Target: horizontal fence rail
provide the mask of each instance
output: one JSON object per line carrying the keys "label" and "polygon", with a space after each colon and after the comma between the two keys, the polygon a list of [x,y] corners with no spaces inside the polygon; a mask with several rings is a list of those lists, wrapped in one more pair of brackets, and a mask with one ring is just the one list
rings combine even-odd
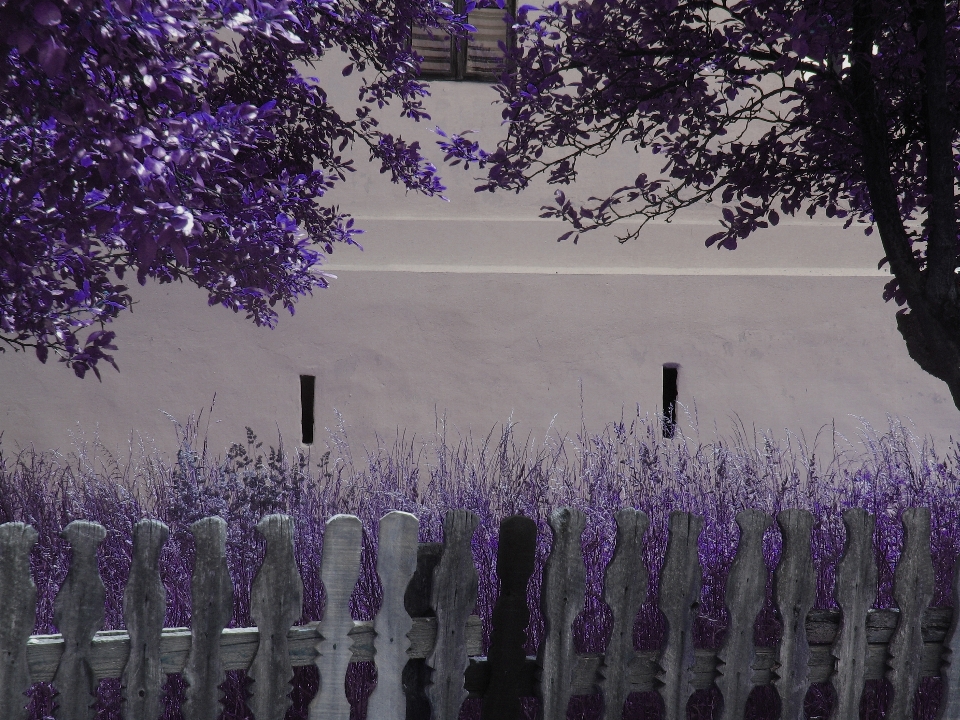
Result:
{"label": "horizontal fence rail", "polygon": [[[470,511],[452,510],[444,518],[444,543],[417,543],[419,524],[415,515],[392,511],[381,520],[377,564],[384,602],[373,622],[352,620],[348,602],[358,579],[362,533],[358,518],[341,514],[327,520],[320,571],[327,598],[323,621],[299,625],[304,590],[294,558],[293,520],[285,515],[265,516],[257,526],[266,543],[265,557],[250,589],[255,628],[227,628],[234,600],[225,557],[225,522],[208,517],[192,525],[197,547],[192,581],[193,613],[191,628],[162,628],[166,600],[157,565],[168,529],[155,519],[135,525],[132,566],[123,602],[125,630],[104,631],[104,589],[97,570],[97,548],[107,534],[98,524],[76,520],[62,532],[72,548],[72,562],[54,606],[58,635],[31,635],[36,615],[36,589],[28,567],[37,532],[18,522],[0,527],[0,718],[26,718],[26,692],[33,682],[53,682],[58,692],[56,718],[94,718],[93,695],[100,678],[122,678],[125,719],[156,720],[165,676],[182,672],[186,681],[185,720],[211,720],[220,712],[221,685],[228,670],[245,670],[254,680],[248,704],[256,720],[282,720],[288,707],[293,667],[317,665],[321,686],[310,705],[310,720],[350,720],[344,682],[349,663],[374,661],[378,680],[367,704],[371,720],[455,720],[466,697],[481,697],[483,719],[520,717],[520,697],[538,696],[541,719],[564,720],[571,696],[601,694],[604,720],[621,717],[629,692],[658,691],[667,720],[686,718],[686,705],[694,691],[716,686],[723,696],[721,718],[743,718],[749,693],[757,685],[773,685],[781,699],[781,718],[803,720],[803,700],[811,683],[831,682],[835,692],[833,718],[857,717],[864,681],[887,678],[893,693],[886,718],[913,718],[913,699],[922,677],[941,677],[941,720],[960,718],[960,631],[952,608],[928,608],[933,592],[929,510],[904,511],[904,547],[893,578],[897,610],[872,610],[878,586],[872,546],[874,518],[861,509],[845,511],[846,545],[837,569],[836,610],[813,610],[815,579],[810,551],[811,514],[787,509],[775,517],[783,538],[781,558],[773,576],[773,600],[784,629],[772,647],[755,647],[752,632],[765,599],[768,574],[762,555],[762,535],[774,519],[752,509],[739,514],[740,540],[727,582],[728,628],[720,649],[694,648],[692,630],[698,609],[702,577],[696,546],[703,520],[688,513],[672,513],[657,601],[668,627],[659,650],[635,651],[632,639],[634,621],[647,596],[648,573],[641,561],[647,515],[628,508],[617,513],[617,546],[605,572],[603,597],[613,616],[613,632],[604,654],[576,654],[572,626],[585,601],[585,571],[580,542],[586,516],[566,507],[551,514],[552,548],[544,569],[541,604],[546,632],[536,657],[526,657],[527,583],[535,568],[537,526],[530,518],[512,516],[501,523],[496,570],[501,589],[493,611],[490,647],[483,657],[481,618],[472,615],[479,583],[469,544],[479,521]],[[953,608],[960,606],[960,572],[954,572]]]}

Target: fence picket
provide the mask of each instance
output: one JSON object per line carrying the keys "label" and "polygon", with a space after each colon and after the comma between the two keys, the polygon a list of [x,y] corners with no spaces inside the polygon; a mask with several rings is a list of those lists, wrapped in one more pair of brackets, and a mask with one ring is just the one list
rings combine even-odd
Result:
{"label": "fence picket", "polygon": [[130,638],[130,652],[121,677],[124,720],[156,720],[160,714],[162,685],[166,678],[162,672],[160,654],[160,640],[166,608],[166,592],[158,570],[159,554],[170,533],[167,526],[157,520],[145,519],[135,524],[133,531],[133,554],[130,572],[123,596],[123,619]]}
{"label": "fence picket", "polygon": [[493,611],[488,661],[490,680],[482,704],[482,720],[519,720],[522,711],[520,686],[527,660],[524,647],[529,616],[527,604],[527,584],[535,568],[537,525],[532,519],[521,516],[510,516],[500,522],[496,570],[499,580],[499,595]]}
{"label": "fence picket", "polygon": [[187,686],[182,710],[185,720],[207,720],[220,715],[222,694],[219,688],[225,677],[221,648],[221,633],[231,619],[233,612],[233,587],[226,561],[226,523],[220,517],[207,517],[193,523],[190,528],[195,540],[195,552],[191,583],[192,612],[191,617],[191,643],[183,673]]}
{"label": "fence picket", "polygon": [[720,675],[716,682],[723,699],[722,720],[741,720],[744,716],[747,700],[753,686],[753,665],[756,655],[753,639],[756,619],[764,601],[768,573],[762,554],[762,536],[773,520],[758,510],[746,510],[737,514],[736,521],[740,529],[738,548],[726,582],[725,602],[729,615],[727,631],[718,656]]}
{"label": "fence picket", "polygon": [[408,660],[409,634],[413,626],[413,620],[404,608],[404,594],[416,570],[419,522],[416,516],[402,511],[391,511],[381,518],[379,525],[377,571],[382,587],[382,605],[374,621],[374,641],[377,683],[368,700],[367,717],[382,720],[404,720],[405,703],[402,685],[402,673]]}
{"label": "fence picket", "polygon": [[479,578],[472,559],[471,539],[479,523],[479,516],[467,510],[448,510],[444,520],[444,549],[434,573],[431,594],[431,605],[437,617],[437,638],[433,650],[427,660],[427,665],[432,669],[431,680],[426,689],[434,720],[456,720],[467,692],[464,688],[464,673],[469,663],[466,645],[465,624],[477,601]]}
{"label": "fence picket", "polygon": [[[443,543],[420,543],[417,549],[417,567],[404,594],[404,606],[408,614],[413,618],[425,618],[430,616],[430,620],[435,621],[431,607],[433,575],[443,553]],[[426,688],[429,683],[431,671],[426,662],[426,657],[419,657],[410,659],[404,668],[402,676],[403,689],[406,696],[406,720],[431,720],[431,706],[426,694]]]}
{"label": "fence picket", "polygon": [[633,630],[637,614],[647,595],[648,573],[642,558],[643,537],[649,525],[649,518],[645,513],[626,507],[616,513],[617,537],[615,551],[605,573],[603,593],[603,600],[610,607],[613,618],[613,628],[600,669],[602,679],[600,686],[603,696],[603,720],[616,720],[622,717],[624,703],[630,691],[629,682],[629,670],[637,655],[633,643]]}
{"label": "fence picket", "polygon": [[960,717],[960,554],[954,564],[952,588],[952,604],[953,610],[951,622],[945,638],[940,676],[943,689],[940,708],[938,714],[938,720],[953,720]]}
{"label": "fence picket", "polygon": [[895,569],[893,594],[900,611],[897,628],[888,647],[889,657],[889,670],[887,676],[892,685],[893,696],[887,715],[888,720],[910,720],[913,716],[914,697],[921,677],[921,657],[923,649],[922,617],[932,598],[934,587],[934,574],[930,549],[930,511],[926,508],[909,508],[903,512],[902,519],[904,538],[903,550]]}
{"label": "fence picket", "polygon": [[780,512],[776,517],[782,533],[782,556],[774,574],[774,601],[783,625],[782,635],[777,647],[777,666],[774,684],[781,701],[781,720],[804,720],[804,700],[810,685],[809,672],[810,649],[806,631],[806,619],[815,602],[816,588],[816,575],[811,557],[810,538],[813,521],[812,514],[807,510],[788,509]]}
{"label": "fence picket", "polygon": [[67,524],[60,536],[68,541],[72,551],[68,573],[56,596],[54,604],[54,621],[64,640],[64,651],[59,661],[53,680],[56,691],[54,717],[72,720],[92,720],[96,715],[93,705],[97,682],[90,661],[95,633],[102,628],[105,617],[105,587],[99,574],[97,553],[98,547],[106,536],[106,530],[97,523],[79,520]]}
{"label": "fence picket", "polygon": [[693,692],[693,671],[696,659],[694,646],[693,627],[699,605],[702,579],[702,573],[698,552],[698,539],[703,526],[703,519],[690,513],[675,511],[670,514],[668,541],[658,594],[658,607],[666,619],[667,627],[665,642],[657,660],[659,689],[664,706],[664,720],[686,720],[688,701]]}
{"label": "fence picket", "polygon": [[0,598],[3,602],[3,621],[0,625],[0,718],[12,720],[25,720],[27,699],[25,694],[31,684],[26,648],[36,620],[37,589],[30,572],[30,553],[38,538],[36,530],[30,526],[20,523],[11,522],[0,525]]}
{"label": "fence picket", "polygon": [[572,691],[576,657],[572,624],[583,608],[585,599],[585,568],[581,546],[581,538],[586,522],[585,516],[579,509],[561,508],[551,514],[548,521],[553,532],[553,544],[543,572],[542,593],[542,612],[544,620],[544,636],[537,659],[539,674],[541,701],[539,720],[565,720]]}
{"label": "fence picket", "polygon": [[251,614],[259,629],[259,645],[247,674],[253,679],[252,692],[248,705],[256,720],[282,720],[291,704],[290,694],[293,671],[288,649],[287,635],[290,628],[302,615],[303,583],[295,561],[294,548],[294,523],[290,516],[275,514],[266,516],[258,522],[257,531],[266,541],[265,555],[253,581],[251,593]]}
{"label": "fence picket", "polygon": [[840,626],[830,652],[836,660],[835,671],[831,679],[836,696],[831,717],[840,720],[858,716],[865,677],[868,645],[866,622],[868,611],[876,598],[878,577],[873,551],[874,516],[859,508],[849,508],[843,514],[846,536],[843,554],[836,571],[835,598],[841,611]]}
{"label": "fence picket", "polygon": [[309,720],[350,720],[350,704],[347,698],[344,682],[351,655],[352,640],[347,635],[354,626],[350,609],[350,599],[359,576],[362,535],[362,522],[354,515],[337,514],[326,522],[322,548],[321,574],[326,600],[315,662],[320,674],[319,688],[309,707]]}

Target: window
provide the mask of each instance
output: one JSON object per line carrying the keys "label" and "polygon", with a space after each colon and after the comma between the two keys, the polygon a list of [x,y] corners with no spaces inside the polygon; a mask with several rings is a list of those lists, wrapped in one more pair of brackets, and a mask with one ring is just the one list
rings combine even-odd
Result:
{"label": "window", "polygon": [[300,375],[301,420],[301,428],[302,444],[307,445],[314,443],[314,432],[315,376],[305,375]]}
{"label": "window", "polygon": [[[421,64],[421,74],[425,77],[442,79],[495,81],[504,68],[504,55],[498,43],[509,44],[512,40],[509,23],[504,22],[504,14],[513,12],[514,3],[508,1],[506,8],[487,8],[475,10],[468,15],[468,21],[478,29],[466,39],[455,39],[439,29],[414,27],[411,37],[411,48],[424,58]],[[453,0],[456,12],[463,12],[464,0]]]}

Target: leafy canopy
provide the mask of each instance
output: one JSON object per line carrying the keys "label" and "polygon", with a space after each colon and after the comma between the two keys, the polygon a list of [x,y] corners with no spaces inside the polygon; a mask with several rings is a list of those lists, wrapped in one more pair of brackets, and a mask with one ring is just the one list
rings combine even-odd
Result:
{"label": "leafy canopy", "polygon": [[[32,348],[44,363],[52,350],[81,377],[103,360],[112,363],[114,333],[104,327],[133,302],[123,278],[129,271],[139,282],[187,280],[208,291],[210,301],[243,312],[258,325],[275,325],[278,304],[293,312],[296,299],[328,284],[320,264],[336,243],[356,244],[352,218],[320,200],[354,168],[344,149],[363,144],[393,181],[430,196],[443,192],[435,167],[422,156],[418,145],[378,130],[377,113],[394,101],[411,120],[427,118],[421,103],[428,90],[417,78],[420,58],[408,49],[408,32],[413,22],[461,35],[471,27],[440,0],[278,0],[0,0],[0,77],[4,83],[0,114],[0,350]],[[331,105],[318,79],[302,76],[294,63],[310,63],[339,48],[350,60],[341,73],[363,72],[357,109],[344,115]]]}
{"label": "leafy canopy", "polygon": [[956,0],[576,0],[519,8],[510,70],[498,85],[508,134],[493,154],[469,147],[460,154],[488,167],[482,190],[505,188],[520,191],[538,176],[560,186],[574,182],[582,159],[600,156],[619,144],[663,159],[657,175],[642,174],[605,196],[577,202],[559,190],[543,215],[566,219],[574,228],[563,237],[630,219],[642,225],[654,218],[670,218],[689,206],[711,200],[721,204],[720,228],[705,243],[729,249],[758,229],[778,224],[783,215],[822,213],[879,233],[893,276],[883,295],[903,306],[897,320],[912,357],[925,369],[947,382],[960,408],[960,299],[957,286],[958,242],[954,184],[960,174],[958,130],[960,126],[960,25]]}

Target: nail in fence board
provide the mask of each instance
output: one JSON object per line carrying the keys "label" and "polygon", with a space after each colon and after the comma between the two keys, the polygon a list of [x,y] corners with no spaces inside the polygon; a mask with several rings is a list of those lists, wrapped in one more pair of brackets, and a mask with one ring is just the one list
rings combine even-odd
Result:
{"label": "nail in fence board", "polygon": [[777,646],[777,665],[774,684],[781,701],[781,720],[804,720],[804,699],[810,686],[809,673],[810,650],[806,630],[806,619],[815,602],[816,576],[811,556],[810,539],[813,520],[812,514],[806,510],[788,509],[780,512],[776,517],[783,538],[781,558],[774,574],[773,597],[783,625],[781,640]]}
{"label": "nail in fence board", "polygon": [[130,572],[123,596],[123,618],[130,640],[130,651],[121,679],[124,720],[157,720],[161,711],[161,693],[164,680],[160,656],[160,640],[166,608],[166,592],[158,571],[158,561],[161,550],[169,535],[168,527],[157,520],[140,520],[133,528],[133,554]]}
{"label": "nail in fence board", "polygon": [[562,507],[551,514],[549,521],[553,534],[552,548],[543,572],[542,595],[542,612],[544,620],[544,636],[538,657],[541,703],[539,720],[565,720],[572,691],[574,674],[577,660],[575,651],[572,624],[583,608],[585,597],[585,567],[582,555],[581,537],[585,527],[585,516],[580,510]]}
{"label": "nail in fence board", "polygon": [[937,720],[952,720],[960,717],[960,556],[959,554],[954,565],[952,589],[952,604],[953,612],[951,622],[944,641],[943,662],[940,675],[943,692]]}
{"label": "nail in fence board", "polygon": [[[404,595],[404,606],[408,614],[415,619],[415,628],[418,622],[429,621],[436,629],[436,619],[430,606],[433,574],[443,552],[443,543],[422,543],[418,545],[416,570]],[[425,691],[430,679],[430,669],[426,663],[426,658],[433,648],[432,641],[424,654],[412,655],[404,668],[402,676],[403,689],[406,697],[406,720],[431,720],[431,707]]]}
{"label": "nail in fence board", "polygon": [[496,570],[499,580],[499,595],[492,614],[492,628],[487,663],[489,671],[489,683],[483,697],[482,720],[519,720],[522,711],[520,685],[527,663],[525,650],[526,630],[529,620],[529,610],[527,604],[527,585],[535,567],[537,525],[532,519],[521,516],[509,516],[500,522]]}
{"label": "nail in fence board", "polygon": [[473,561],[471,546],[472,537],[479,523],[478,515],[466,510],[451,510],[446,513],[444,523],[444,548],[438,564],[434,571],[431,595],[431,605],[437,618],[437,641],[426,663],[433,670],[425,693],[431,705],[433,720],[457,720],[461,706],[468,694],[464,687],[464,673],[469,664],[466,644],[465,623],[477,603],[478,577]]}
{"label": "nail in fence board", "polygon": [[614,554],[606,570],[602,599],[609,606],[613,616],[613,628],[600,669],[601,680],[600,686],[603,696],[603,720],[618,720],[622,717],[624,703],[630,691],[629,682],[629,670],[637,655],[633,643],[633,630],[637,614],[647,595],[648,573],[642,559],[643,537],[649,525],[649,517],[644,513],[627,507],[616,513],[617,539]]}
{"label": "nail in fence board", "polygon": [[330,518],[325,525],[321,565],[321,578],[325,592],[324,616],[320,626],[321,637],[317,644],[317,656],[315,661],[320,677],[319,689],[309,706],[310,720],[350,720],[350,708],[345,689],[345,678],[351,655],[352,640],[347,635],[354,626],[350,610],[350,599],[359,576],[362,535],[362,522],[353,515],[338,514]]}
{"label": "nail in fence board", "polygon": [[24,720],[27,716],[26,705],[28,701],[25,693],[32,684],[27,661],[27,644],[35,624],[36,616],[37,590],[30,573],[30,553],[37,540],[38,533],[30,526],[13,522],[0,525],[0,599],[2,603],[3,621],[0,625],[0,718],[7,720]]}
{"label": "nail in fence board", "polygon": [[744,716],[747,700],[753,686],[753,666],[756,654],[753,640],[757,615],[764,604],[767,572],[762,553],[762,536],[773,519],[758,510],[746,510],[737,514],[736,521],[740,529],[740,537],[737,552],[727,579],[725,601],[729,616],[728,628],[718,656],[720,676],[715,680],[724,700],[721,720],[741,720]]}
{"label": "nail in fence board", "polygon": [[377,683],[368,700],[367,718],[382,720],[405,720],[405,700],[402,685],[402,673],[409,659],[410,640],[408,636],[413,627],[413,621],[404,606],[404,595],[417,567],[417,546],[419,522],[415,515],[394,510],[383,517],[379,524],[377,571],[382,587],[382,604],[373,624]]}
{"label": "nail in fence board", "polygon": [[893,595],[900,611],[898,626],[888,648],[890,669],[887,676],[892,685],[893,697],[887,713],[888,720],[910,720],[913,716],[914,697],[921,677],[921,656],[923,648],[922,630],[921,626],[923,614],[932,599],[934,587],[934,574],[930,549],[930,511],[926,508],[911,508],[903,511],[904,545],[894,575]]}
{"label": "nail in fence board", "polygon": [[860,508],[851,508],[844,511],[843,520],[846,532],[844,551],[836,572],[835,598],[841,612],[840,626],[830,652],[836,660],[834,674],[830,677],[836,696],[831,717],[837,720],[859,717],[860,704],[866,672],[868,643],[866,619],[870,608],[876,598],[878,577],[873,550],[874,516]]}
{"label": "nail in fence board", "polygon": [[693,674],[695,659],[693,628],[699,605],[702,580],[702,572],[698,552],[698,539],[703,526],[703,519],[690,513],[674,511],[670,515],[668,540],[664,565],[661,573],[658,597],[658,607],[665,616],[667,627],[665,642],[662,651],[657,659],[659,687],[658,691],[664,701],[664,720],[686,720],[688,700],[694,691]]}
{"label": "nail in fence board", "polygon": [[67,524],[60,536],[68,541],[72,551],[68,573],[54,600],[54,621],[64,640],[64,652],[60,659],[53,681],[57,692],[54,717],[70,720],[92,720],[96,715],[93,705],[97,682],[91,663],[94,636],[102,628],[105,617],[105,587],[99,574],[97,551],[107,532],[99,523],[77,520]]}
{"label": "nail in fence board", "polygon": [[226,523],[220,517],[207,517],[192,524],[190,529],[195,541],[195,553],[191,584],[192,611],[191,616],[191,644],[183,674],[187,686],[182,710],[185,720],[209,720],[220,715],[222,694],[218,686],[226,679],[220,642],[223,629],[228,625],[233,613],[233,587],[226,560]]}
{"label": "nail in fence board", "polygon": [[248,705],[256,720],[282,720],[291,704],[290,693],[293,674],[287,640],[290,627],[302,616],[303,584],[294,557],[294,522],[289,516],[276,514],[264,517],[257,525],[257,530],[266,542],[264,560],[253,581],[251,595],[251,614],[259,629],[259,645],[247,674],[253,679],[252,692]]}

